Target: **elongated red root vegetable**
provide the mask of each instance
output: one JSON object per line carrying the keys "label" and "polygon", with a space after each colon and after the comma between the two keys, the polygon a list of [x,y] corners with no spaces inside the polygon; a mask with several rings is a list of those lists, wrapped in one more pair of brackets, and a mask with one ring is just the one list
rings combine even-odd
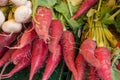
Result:
{"label": "elongated red root vegetable", "polygon": [[14,51],[13,49],[9,49],[0,60],[0,67],[4,66],[6,63],[10,63],[11,61],[11,56]]}
{"label": "elongated red root vegetable", "polygon": [[72,19],[75,19],[79,17],[83,14],[87,12],[94,4],[95,6],[95,3],[99,0],[84,0],[83,2],[76,13],[74,14],[76,15],[72,16]]}
{"label": "elongated red root vegetable", "polygon": [[98,68],[99,67],[101,66],[99,60],[98,61],[94,54],[94,52],[96,48],[96,44],[94,40],[90,39],[87,39],[83,41],[80,47],[80,51],[82,52],[80,52],[83,56],[86,61],[93,66]]}
{"label": "elongated red root vegetable", "polygon": [[6,33],[1,33],[0,36],[0,47],[3,47],[8,46],[16,39],[17,35],[16,33],[9,35]]}
{"label": "elongated red root vegetable", "polygon": [[99,61],[102,66],[99,68],[97,68],[98,75],[99,75],[102,80],[112,80],[111,69],[111,63],[110,56],[110,52],[107,48],[103,47],[100,47],[95,50],[95,55],[96,57]]}
{"label": "elongated red root vegetable", "polygon": [[51,53],[55,53],[56,54],[55,50],[56,52],[56,48],[60,40],[63,33],[63,28],[62,23],[58,20],[52,20],[50,28],[50,41],[48,45],[49,47],[49,49]]}
{"label": "elongated red root vegetable", "polygon": [[33,43],[32,53],[31,66],[30,73],[29,80],[33,80],[32,79],[37,70],[39,70],[43,65],[44,64],[47,57],[48,51],[48,47],[46,43],[45,45],[45,42],[41,39],[36,39]]}
{"label": "elongated red root vegetable", "polygon": [[87,64],[82,55],[79,53],[76,58],[75,63],[75,64],[77,71],[78,76],[78,80],[82,80],[84,75]]}
{"label": "elongated red root vegetable", "polygon": [[0,50],[0,58],[3,56],[8,49],[5,47],[1,47]]}
{"label": "elongated red root vegetable", "polygon": [[117,45],[118,48],[120,48],[120,42],[118,42]]}
{"label": "elongated red root vegetable", "polygon": [[90,66],[90,71],[89,76],[89,80],[100,80],[97,72],[96,68],[92,66]]}
{"label": "elongated red root vegetable", "polygon": [[14,52],[11,57],[12,62],[15,64],[19,63],[23,57],[24,57],[28,54],[30,54],[31,50],[31,44],[29,44],[20,49],[16,49]]}
{"label": "elongated red root vegetable", "polygon": [[[57,66],[61,60],[62,58],[61,46],[59,45],[57,45],[56,49],[56,53],[52,54],[54,53],[50,53],[49,57],[48,57],[45,69],[42,79],[43,80],[48,80],[48,79]],[[54,57],[55,57],[55,58],[54,59]]]}
{"label": "elongated red root vegetable", "polygon": [[65,62],[67,66],[72,73],[75,79],[75,80],[79,80],[77,78],[77,71],[75,67],[74,56],[75,58],[75,43],[73,34],[69,31],[64,31],[63,34],[61,42],[63,50],[62,48],[63,52],[63,54]]}
{"label": "elongated red root vegetable", "polygon": [[22,48],[28,44],[30,44],[34,39],[38,37],[35,31],[34,30],[30,31],[28,31],[32,28],[32,24],[30,24],[28,29],[26,29],[20,39],[20,41],[19,41],[17,46],[11,47],[9,48],[12,49],[18,49]]}
{"label": "elongated red root vegetable", "polygon": [[46,7],[38,7],[37,9],[36,16],[35,14],[36,20],[40,23],[36,23],[33,19],[33,25],[35,29],[35,30],[39,37],[45,41],[46,44],[48,39],[49,41],[49,36],[48,32],[49,34],[49,29],[52,19],[52,13],[51,9],[50,9]]}
{"label": "elongated red root vegetable", "polygon": [[0,74],[0,75],[2,78],[3,79],[8,78],[12,76],[16,73],[20,71],[29,66],[31,62],[31,58],[29,54],[27,55],[25,56],[27,57],[23,57],[20,62],[16,65],[15,66],[9,73],[5,74]]}

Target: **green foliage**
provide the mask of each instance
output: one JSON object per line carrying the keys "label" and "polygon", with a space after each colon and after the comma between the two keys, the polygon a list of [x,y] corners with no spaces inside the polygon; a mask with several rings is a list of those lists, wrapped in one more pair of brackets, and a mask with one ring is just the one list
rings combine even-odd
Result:
{"label": "green foliage", "polygon": [[116,20],[115,25],[117,32],[119,32],[120,34],[120,14],[116,16]]}
{"label": "green foliage", "polygon": [[115,80],[119,80],[120,79],[120,75],[119,77],[120,73],[120,70],[117,69],[116,66],[118,63],[118,59],[120,59],[120,49],[116,48],[113,53],[112,56],[112,70],[111,68],[112,75],[112,79]]}
{"label": "green foliage", "polygon": [[51,8],[57,3],[57,0],[39,0],[39,1],[38,5],[41,6],[45,6]]}

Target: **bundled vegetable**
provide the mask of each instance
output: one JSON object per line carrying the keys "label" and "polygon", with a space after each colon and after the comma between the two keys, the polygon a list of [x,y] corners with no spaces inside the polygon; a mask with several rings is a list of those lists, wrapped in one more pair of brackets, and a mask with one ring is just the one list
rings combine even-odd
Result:
{"label": "bundled vegetable", "polygon": [[60,45],[57,45],[56,49],[56,53],[50,53],[49,57],[48,57],[45,70],[43,76],[42,80],[48,80],[48,79],[58,65],[62,58],[62,54],[61,47]]}
{"label": "bundled vegetable", "polygon": [[64,31],[63,34],[61,42],[63,50],[63,54],[65,62],[70,71],[72,71],[73,75],[75,79],[75,80],[79,80],[78,79],[77,75],[78,77],[77,73],[77,69],[76,69],[74,60],[75,56],[75,43],[73,34],[69,31]]}
{"label": "bundled vegetable", "polygon": [[49,29],[52,19],[52,12],[50,8],[44,7],[38,7],[37,10],[35,17],[36,17],[37,23],[36,22],[34,19],[32,20],[33,24],[33,28],[34,27],[37,34],[38,34],[39,38],[43,39],[45,42],[46,44],[49,39]]}
{"label": "bundled vegetable", "polygon": [[33,26],[31,23],[26,30],[24,32],[21,37],[16,46],[12,47],[9,48],[12,49],[18,49],[22,48],[31,43],[32,43],[33,40],[38,37],[35,31],[34,30],[30,31]]}
{"label": "bundled vegetable", "polygon": [[[119,33],[120,10],[119,8],[120,2],[116,0],[104,0],[106,1],[100,0],[0,0],[0,29],[0,67],[4,69],[1,70],[0,78],[3,79],[9,78],[19,71],[23,70],[23,72],[17,74],[23,75],[24,69],[30,65],[30,72],[27,71],[25,74],[25,78],[28,72],[29,80],[41,78],[43,80],[62,80],[67,79],[65,80],[70,80],[69,77],[73,76],[73,80],[100,80],[98,79],[105,80],[119,80],[119,76],[120,72],[119,73],[120,65],[120,52],[118,40],[116,36],[112,33],[111,24],[113,29],[116,28]],[[3,72],[5,71],[9,63],[14,63],[10,65],[16,65],[9,73]],[[23,80],[24,78],[22,75],[21,79]],[[15,46],[11,46],[12,43]],[[35,73],[39,74],[39,77]],[[118,79],[115,79],[117,75]],[[17,78],[19,80],[18,75]],[[15,78],[17,77],[12,77]]]}
{"label": "bundled vegetable", "polygon": [[11,62],[11,56],[15,50],[11,49],[9,50],[5,53],[5,54],[0,60],[0,67],[4,66],[6,64]]}
{"label": "bundled vegetable", "polygon": [[[101,65],[95,56],[95,53],[94,52],[96,48],[96,44],[94,40],[90,39],[85,39],[87,40],[83,41],[80,47],[80,52],[83,56],[86,61],[93,66],[98,68],[102,66]],[[88,46],[88,44],[89,44],[89,45]]]}
{"label": "bundled vegetable", "polygon": [[78,76],[78,80],[82,80],[84,75],[87,64],[84,58],[81,53],[79,53],[76,58],[75,63],[76,68],[77,70]]}
{"label": "bundled vegetable", "polygon": [[23,58],[18,64],[15,65],[15,66],[10,72],[6,74],[2,74],[0,75],[2,78],[3,79],[8,78],[12,76],[19,71],[20,71],[29,66],[31,61],[31,59],[30,54],[28,54],[24,57]]}
{"label": "bundled vegetable", "polygon": [[27,45],[20,49],[16,49],[13,54],[12,53],[11,59],[14,64],[18,64],[21,60],[21,59],[27,55],[28,54],[30,54],[31,48],[31,44],[27,44]]}
{"label": "bundled vegetable", "polygon": [[99,78],[96,68],[92,66],[90,66],[90,71],[89,76],[89,80],[99,80]]}
{"label": "bundled vegetable", "polygon": [[44,64],[47,57],[48,51],[48,47],[42,39],[36,39],[33,44],[32,51],[31,65],[30,73],[29,80],[33,80],[32,79],[34,75],[37,71],[38,70],[42,67],[43,67],[43,63]]}
{"label": "bundled vegetable", "polygon": [[72,16],[72,19],[76,19],[77,18],[88,11],[93,5],[96,5],[94,4],[98,1],[96,0],[84,0],[77,12],[76,12],[74,16]]}
{"label": "bundled vegetable", "polygon": [[54,54],[56,54],[56,48],[60,41],[63,33],[63,28],[62,23],[58,20],[52,20],[50,27],[49,33],[50,35],[50,40],[48,45],[49,47],[50,52]]}
{"label": "bundled vegetable", "polygon": [[96,57],[99,61],[102,66],[99,68],[97,68],[97,71],[99,75],[102,80],[112,80],[111,67],[111,62],[110,58],[111,54],[109,50],[107,48],[101,47],[97,47],[99,48],[95,49],[95,55]]}

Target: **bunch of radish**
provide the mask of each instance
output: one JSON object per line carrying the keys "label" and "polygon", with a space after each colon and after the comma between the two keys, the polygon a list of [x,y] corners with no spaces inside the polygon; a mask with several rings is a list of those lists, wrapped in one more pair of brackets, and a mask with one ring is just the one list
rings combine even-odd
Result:
{"label": "bunch of radish", "polygon": [[[30,66],[29,80],[32,80],[36,72],[44,66],[45,66],[44,72],[42,78],[42,80],[48,80],[51,75],[54,71],[62,59],[63,58],[67,67],[72,73],[75,80],[83,80],[84,75],[88,65],[89,65],[90,68],[89,73],[89,80],[100,80],[98,79],[107,80],[112,80],[111,73],[111,65],[110,56],[111,56],[110,52],[107,48],[103,47],[97,47],[95,41],[91,39],[87,39],[82,42],[80,46],[79,51],[77,55],[75,54],[76,50],[76,45],[73,33],[69,30],[64,31],[62,22],[58,19],[53,19],[52,11],[49,7],[41,6],[37,7],[35,16],[35,20],[31,15],[32,15],[32,6],[31,1],[25,0],[10,0],[15,6],[12,13],[11,17],[9,13],[9,18],[6,18],[3,12],[1,10],[0,13],[0,18],[1,18],[0,22],[0,26],[2,30],[0,33],[0,67],[4,67],[0,75],[2,79],[8,78],[14,75],[14,74],[27,67]],[[82,6],[79,10],[83,9],[83,12],[79,12],[79,11],[71,18],[74,19],[86,12],[87,10],[97,2],[97,0],[91,0],[91,3],[89,0],[85,0],[83,4],[90,4],[90,5],[86,7]],[[9,63],[13,63],[15,67],[8,73],[4,73],[5,66],[9,64]],[[4,5],[0,5],[0,6],[4,6],[8,4],[8,0],[4,0]],[[23,29],[23,26],[27,27],[25,28],[27,29]]]}
{"label": "bunch of radish", "polygon": [[[14,33],[15,32],[10,32],[11,34],[8,32],[3,34],[1,33],[0,37],[2,41],[0,46],[1,48],[6,47],[4,48],[9,50],[6,53],[4,52],[1,53],[5,53],[0,60],[0,67],[3,67],[3,71],[2,69],[3,72],[5,68],[4,67],[10,63],[12,63],[16,66],[8,73],[4,74],[0,74],[0,77],[3,79],[11,77],[13,75],[19,71],[29,66],[31,67],[30,71],[30,75],[29,80],[32,80],[33,77],[36,72],[45,65],[45,69],[42,80],[48,80],[50,76],[53,72],[61,60],[62,58],[62,50],[61,43],[60,43],[63,33],[63,26],[60,20],[53,20],[52,17],[52,10],[46,7],[38,7],[36,15],[35,15],[37,20],[41,24],[37,24],[34,20],[30,21],[29,25],[27,27],[23,32],[19,37],[16,35],[20,35],[18,32]],[[9,20],[12,22],[17,22],[14,26],[15,28],[20,26],[15,26],[18,24],[22,24],[15,19],[13,20]],[[4,26],[7,25],[6,22],[3,23]],[[12,28],[6,28],[9,30]],[[45,63],[46,61],[47,59],[47,63]],[[22,6],[21,6],[19,7],[24,7]],[[10,25],[10,24],[8,25],[9,27]],[[29,5],[28,3],[27,5]]]}
{"label": "bunch of radish", "polygon": [[76,65],[75,64],[78,73],[77,76],[78,74],[78,79],[76,80],[81,80],[85,77],[83,76],[85,73],[85,69],[87,69],[86,66],[88,65],[90,68],[89,76],[88,80],[101,80],[99,79],[106,80],[112,80],[111,67],[111,60],[110,56],[111,58],[111,54],[110,52],[107,48],[103,47],[96,47],[96,42],[94,40],[90,39],[87,39],[83,41],[80,46],[78,55],[77,56],[75,61]]}

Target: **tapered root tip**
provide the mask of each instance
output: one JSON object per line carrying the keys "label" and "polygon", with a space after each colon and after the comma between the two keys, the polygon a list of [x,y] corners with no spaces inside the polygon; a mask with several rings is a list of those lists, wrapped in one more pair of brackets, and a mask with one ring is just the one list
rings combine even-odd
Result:
{"label": "tapered root tip", "polygon": [[13,75],[7,74],[3,74],[5,75],[0,74],[1,79],[4,79],[9,78]]}
{"label": "tapered root tip", "polygon": [[6,47],[9,49],[21,49],[22,47],[21,46],[17,46],[13,47],[5,46]]}

